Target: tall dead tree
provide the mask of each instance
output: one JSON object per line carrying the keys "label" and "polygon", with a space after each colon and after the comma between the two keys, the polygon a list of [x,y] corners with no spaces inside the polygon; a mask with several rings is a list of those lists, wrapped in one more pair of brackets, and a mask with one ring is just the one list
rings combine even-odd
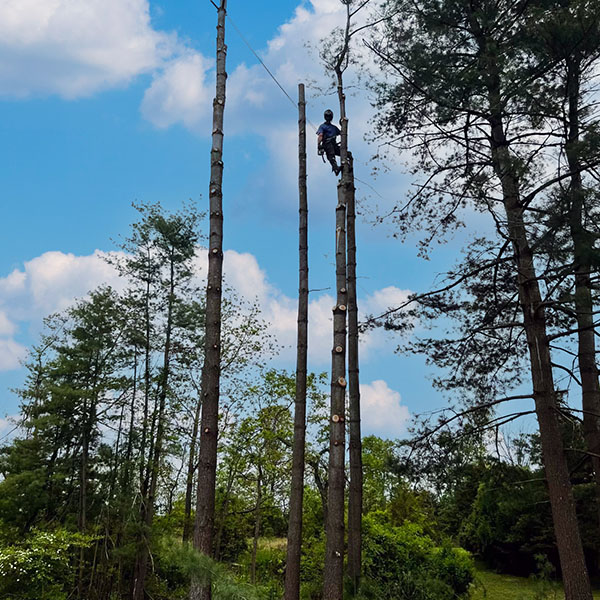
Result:
{"label": "tall dead tree", "polygon": [[[344,43],[335,60],[333,68],[337,78],[341,129],[340,159],[342,168],[342,177],[338,185],[338,203],[336,209],[336,231],[335,242],[336,264],[336,304],[333,309],[333,338],[330,416],[330,441],[328,475],[327,519],[326,527],[326,548],[324,566],[324,598],[331,600],[342,600],[343,595],[344,525],[345,459],[345,411],[346,388],[347,302],[348,298],[347,285],[346,228],[347,189],[351,185],[348,152],[348,125],[346,116],[342,74],[347,63],[348,45],[348,22]],[[347,3],[348,15],[350,9]]]}
{"label": "tall dead tree", "polygon": [[[223,177],[223,126],[226,95],[226,60],[225,27],[227,0],[221,0],[218,10],[216,53],[216,94],[213,104],[213,123],[209,193],[210,215],[210,225],[206,303],[205,355],[202,375],[201,392],[202,411],[198,468],[197,495],[194,537],[194,548],[208,555],[212,554],[214,525],[219,395],[220,391],[221,331],[223,243],[222,183]],[[201,586],[198,581],[191,581],[190,600],[211,600],[211,585]]]}
{"label": "tall dead tree", "polygon": [[330,416],[330,438],[328,476],[327,521],[326,528],[326,548],[324,566],[324,591],[323,596],[329,600],[342,600],[343,596],[344,515],[345,466],[345,407],[346,381],[345,377],[347,293],[346,285],[346,206],[343,192],[344,188],[341,181],[338,185],[338,203],[336,209],[336,233],[335,237],[336,255],[336,287],[337,293],[336,304],[333,309],[333,338]]}
{"label": "tall dead tree", "polygon": [[285,581],[285,600],[298,600],[300,592],[300,564],[302,533],[302,520],[305,452],[307,368],[308,325],[308,222],[306,146],[306,112],[305,89],[303,84],[299,84],[299,122],[299,292],[297,330],[297,349],[296,386],[292,467],[292,473]]}
{"label": "tall dead tree", "polygon": [[363,478],[359,373],[359,338],[357,292],[356,287],[356,241],[355,222],[356,218],[354,177],[352,160],[349,164],[350,180],[346,195],[347,201],[347,279],[348,301],[348,371],[349,409],[349,455],[350,471],[348,513],[348,555],[347,572],[356,593],[358,586],[362,568],[361,554],[362,540]]}
{"label": "tall dead tree", "polygon": [[348,555],[347,572],[356,593],[362,571],[362,521],[363,499],[363,476],[359,374],[359,343],[358,310],[356,282],[356,217],[353,157],[348,151],[348,120],[346,110],[343,74],[349,60],[350,45],[352,37],[362,27],[352,30],[351,25],[354,16],[367,6],[368,2],[361,2],[354,10],[351,3],[346,3],[346,28],[342,52],[343,60],[338,63],[336,70],[339,106],[342,126],[341,159],[344,169],[342,180],[347,209],[347,279],[348,301],[348,368],[349,412],[349,452],[350,474],[348,508]]}

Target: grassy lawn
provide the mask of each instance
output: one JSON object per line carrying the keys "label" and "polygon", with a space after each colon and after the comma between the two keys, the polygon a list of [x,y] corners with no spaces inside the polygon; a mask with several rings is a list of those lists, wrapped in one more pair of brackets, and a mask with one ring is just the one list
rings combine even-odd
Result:
{"label": "grassy lawn", "polygon": [[[526,578],[497,574],[486,570],[478,566],[476,578],[477,584],[471,596],[471,600],[564,600],[561,586],[557,584],[549,585]],[[600,600],[600,591],[594,591],[594,598]]]}

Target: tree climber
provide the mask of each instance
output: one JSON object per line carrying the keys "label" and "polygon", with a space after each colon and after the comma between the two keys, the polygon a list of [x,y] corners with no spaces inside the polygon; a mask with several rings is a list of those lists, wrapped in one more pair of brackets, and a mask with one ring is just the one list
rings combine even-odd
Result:
{"label": "tree climber", "polygon": [[336,125],[332,125],[333,113],[329,108],[324,113],[325,122],[321,124],[317,131],[318,139],[318,154],[322,157],[324,153],[332,166],[332,170],[336,176],[342,171],[342,167],[338,166],[336,156],[340,156],[340,146],[336,139],[342,133]]}

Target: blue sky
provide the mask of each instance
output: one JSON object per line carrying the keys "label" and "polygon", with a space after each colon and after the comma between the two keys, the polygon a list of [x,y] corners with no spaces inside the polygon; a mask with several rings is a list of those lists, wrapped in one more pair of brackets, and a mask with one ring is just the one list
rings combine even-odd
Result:
{"label": "blue sky", "polygon": [[[40,332],[43,315],[63,307],[92,287],[114,278],[97,254],[115,249],[113,242],[136,217],[131,201],[156,202],[174,210],[189,197],[206,206],[209,164],[210,113],[214,92],[212,63],[216,15],[210,0],[78,0],[8,0],[0,5],[0,189],[3,209],[3,239],[0,255],[0,417],[17,413],[18,401],[9,389],[23,382],[24,373],[17,363]],[[232,283],[250,298],[255,292],[282,343],[292,344],[295,327],[294,299],[297,288],[297,113],[230,26],[227,31],[229,86],[226,120],[224,195],[226,267]],[[414,240],[401,245],[388,226],[372,226],[372,215],[401,198],[411,183],[398,166],[375,180],[371,175],[373,149],[364,140],[373,111],[368,91],[358,86],[347,100],[357,176],[377,190],[379,196],[361,182],[357,185],[362,214],[358,235],[359,302],[366,312],[375,312],[401,301],[409,291],[426,290],[438,273],[449,267],[464,239],[457,239],[433,252],[430,262],[418,258]],[[328,88],[315,49],[329,31],[342,23],[342,4],[337,0],[254,2],[229,0],[229,15],[294,98],[299,80],[309,83],[309,121],[320,124],[324,108],[336,108],[333,96],[322,94],[314,84]],[[440,407],[445,400],[431,388],[422,359],[393,354],[402,341],[380,331],[364,341],[362,369],[365,431],[392,437],[404,434],[408,415]],[[314,154],[315,139],[309,127],[310,288],[329,288],[334,280],[333,252],[336,179]],[[311,368],[316,371],[329,370],[331,291],[312,294]],[[294,369],[293,352],[283,351],[275,366]]]}

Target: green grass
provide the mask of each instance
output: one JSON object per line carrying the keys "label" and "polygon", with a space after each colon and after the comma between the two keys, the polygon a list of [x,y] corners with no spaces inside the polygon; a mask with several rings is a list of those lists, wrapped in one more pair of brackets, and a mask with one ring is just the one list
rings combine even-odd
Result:
{"label": "green grass", "polygon": [[[564,600],[561,584],[541,582],[532,579],[507,575],[502,575],[486,570],[478,565],[476,572],[476,583],[470,600]],[[600,591],[594,591],[594,598],[600,600]]]}

